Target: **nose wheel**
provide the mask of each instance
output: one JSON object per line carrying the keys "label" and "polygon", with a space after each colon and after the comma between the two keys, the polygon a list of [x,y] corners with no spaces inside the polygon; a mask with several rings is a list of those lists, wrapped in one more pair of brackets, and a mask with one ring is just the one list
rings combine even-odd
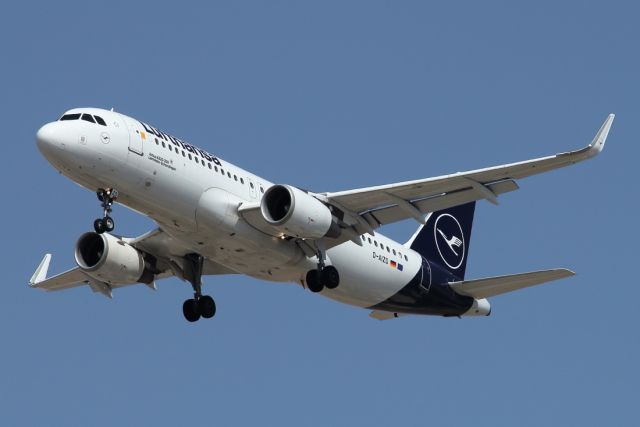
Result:
{"label": "nose wheel", "polygon": [[118,191],[112,188],[104,189],[101,188],[97,190],[96,194],[100,202],[103,209],[103,217],[99,218],[94,221],[94,230],[99,234],[106,232],[111,232],[115,227],[115,223],[110,215],[112,211],[112,206],[118,196]]}

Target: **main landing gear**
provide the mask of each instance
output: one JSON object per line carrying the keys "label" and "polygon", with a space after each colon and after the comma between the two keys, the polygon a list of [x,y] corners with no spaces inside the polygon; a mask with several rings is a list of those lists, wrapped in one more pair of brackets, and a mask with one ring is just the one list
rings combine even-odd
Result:
{"label": "main landing gear", "polygon": [[101,203],[101,207],[103,208],[103,218],[99,218],[94,221],[94,230],[99,234],[113,231],[115,224],[110,215],[112,211],[112,206],[118,196],[118,191],[111,188],[103,189],[101,188],[96,191],[97,196]]}
{"label": "main landing gear", "polygon": [[190,322],[195,322],[201,318],[210,318],[214,316],[216,312],[216,306],[212,297],[207,295],[202,295],[201,288],[202,283],[201,279],[203,268],[204,258],[197,254],[187,254],[184,258],[184,273],[185,279],[191,283],[194,291],[194,298],[188,299],[183,303],[183,313],[186,320]]}
{"label": "main landing gear", "polygon": [[337,270],[334,266],[325,266],[325,254],[324,250],[318,250],[317,256],[319,261],[317,269],[308,271],[306,278],[306,284],[309,290],[315,293],[320,292],[326,287],[328,289],[334,289],[338,287],[340,280],[339,274]]}

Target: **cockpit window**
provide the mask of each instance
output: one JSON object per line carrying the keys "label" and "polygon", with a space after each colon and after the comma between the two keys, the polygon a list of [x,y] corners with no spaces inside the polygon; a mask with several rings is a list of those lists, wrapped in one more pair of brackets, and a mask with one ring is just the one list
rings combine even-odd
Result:
{"label": "cockpit window", "polygon": [[86,121],[88,122],[95,123],[95,121],[91,115],[85,113],[84,115],[83,113],[81,119]]}
{"label": "cockpit window", "polygon": [[78,120],[82,114],[76,113],[72,114],[67,114],[63,115],[60,119],[61,121],[72,120]]}
{"label": "cockpit window", "polygon": [[106,122],[99,116],[94,115],[94,117],[97,123],[103,126],[106,126]]}

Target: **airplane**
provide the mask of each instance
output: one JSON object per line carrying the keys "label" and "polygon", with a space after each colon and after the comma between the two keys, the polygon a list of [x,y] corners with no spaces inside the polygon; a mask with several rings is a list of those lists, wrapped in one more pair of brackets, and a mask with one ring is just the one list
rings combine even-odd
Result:
{"label": "airplane", "polygon": [[[488,316],[491,312],[490,297],[574,275],[572,271],[560,268],[479,279],[464,278],[476,201],[484,200],[497,205],[497,196],[519,189],[516,180],[570,165],[593,157],[602,152],[615,115],[609,115],[588,147],[536,159],[436,177],[343,191],[315,193],[289,184],[274,184],[146,123],[109,109],[75,108],[64,113],[58,120],[45,124],[36,132],[38,150],[57,171],[97,195],[103,215],[94,221],[93,230],[80,235],[75,246],[76,267],[48,278],[51,255],[46,253],[29,282],[30,287],[52,292],[87,285],[91,290],[111,298],[115,289],[141,283],[155,290],[157,280],[174,276],[190,284],[194,295],[183,303],[183,315],[189,323],[216,315],[215,299],[202,293],[202,276],[241,274],[272,282],[291,282],[336,301],[370,310],[370,316],[383,321],[405,315]],[[114,234],[113,206],[116,202],[154,220],[158,227],[136,238]],[[380,226],[408,219],[416,220],[419,228],[405,244],[397,242],[377,232]]]}

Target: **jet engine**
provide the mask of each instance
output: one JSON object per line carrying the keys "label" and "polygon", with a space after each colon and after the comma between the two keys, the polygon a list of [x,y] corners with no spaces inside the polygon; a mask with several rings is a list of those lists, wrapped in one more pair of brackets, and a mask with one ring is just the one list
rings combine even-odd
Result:
{"label": "jet engine", "polygon": [[324,204],[314,197],[299,189],[288,185],[274,185],[265,192],[261,204],[261,213],[265,220],[285,235],[301,238],[316,239],[324,237],[336,237],[340,234],[340,230],[329,208]]}
{"label": "jet engine", "polygon": [[87,232],[78,239],[75,250],[75,259],[78,267],[95,279],[110,284],[116,284],[151,283],[154,279],[154,274],[146,268],[143,254],[131,245],[108,233],[98,234],[94,232]]}

